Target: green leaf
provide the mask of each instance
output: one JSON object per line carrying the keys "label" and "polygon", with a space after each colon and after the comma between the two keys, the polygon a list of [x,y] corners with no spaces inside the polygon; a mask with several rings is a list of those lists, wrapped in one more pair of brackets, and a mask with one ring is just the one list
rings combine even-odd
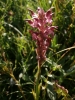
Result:
{"label": "green leaf", "polygon": [[47,86],[47,91],[48,97],[52,100],[56,100],[56,94],[54,90],[53,85],[51,84],[54,84],[50,82],[46,82],[48,83]]}
{"label": "green leaf", "polygon": [[73,66],[69,69],[67,71],[65,75],[66,76],[70,75],[71,77],[74,73],[75,75],[75,65]]}

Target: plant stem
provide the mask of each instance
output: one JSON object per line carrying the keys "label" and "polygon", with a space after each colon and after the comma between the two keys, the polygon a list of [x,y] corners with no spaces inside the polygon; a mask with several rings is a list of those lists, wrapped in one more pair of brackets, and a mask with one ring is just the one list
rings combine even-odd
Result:
{"label": "plant stem", "polygon": [[41,68],[40,63],[38,60],[38,68],[37,72],[36,85],[36,99],[34,100],[39,100],[39,96],[40,92],[39,85],[40,75],[41,71],[40,66]]}
{"label": "plant stem", "polygon": [[[23,100],[27,100],[26,99],[21,86],[19,85],[17,85],[18,89],[19,89],[23,97]],[[13,74],[10,74],[10,75],[14,80],[16,84],[20,83],[16,80],[16,79]]]}

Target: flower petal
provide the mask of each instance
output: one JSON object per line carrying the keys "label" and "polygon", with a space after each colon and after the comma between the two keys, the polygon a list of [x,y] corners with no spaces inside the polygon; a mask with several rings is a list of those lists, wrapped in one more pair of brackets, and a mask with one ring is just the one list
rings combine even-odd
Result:
{"label": "flower petal", "polygon": [[50,8],[46,13],[46,17],[49,17],[52,12],[52,10]]}
{"label": "flower petal", "polygon": [[28,19],[24,20],[27,21],[31,26],[33,23],[33,21]]}
{"label": "flower petal", "polygon": [[32,17],[33,14],[34,16],[34,12],[30,9],[28,9]]}
{"label": "flower petal", "polygon": [[32,36],[33,41],[34,40],[37,40],[37,34],[39,33],[35,32],[34,32],[31,30],[30,32]]}

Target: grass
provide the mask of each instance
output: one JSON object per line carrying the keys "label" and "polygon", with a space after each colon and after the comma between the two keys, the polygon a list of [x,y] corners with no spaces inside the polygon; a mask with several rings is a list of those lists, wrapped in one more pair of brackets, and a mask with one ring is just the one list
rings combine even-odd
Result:
{"label": "grass", "polygon": [[[0,0],[0,99],[5,100],[14,100],[12,99],[19,100],[30,100],[30,99],[34,100],[35,95],[35,91],[34,86],[35,88],[36,84],[35,80],[37,71],[37,62],[35,48],[36,48],[36,44],[32,39],[31,34],[30,36],[29,30],[32,29],[29,25],[25,20],[31,18],[30,14],[29,16],[28,8],[32,9],[35,13],[37,7],[42,7],[46,12],[49,8],[54,7],[53,12],[54,13],[53,18],[53,25],[58,26],[58,28],[55,32],[55,35],[48,50],[46,55],[47,57],[46,61],[42,64],[41,71],[41,73],[38,85],[38,92],[40,89],[39,96],[39,100],[43,99],[44,100],[70,100],[75,99],[75,49],[75,16],[75,6],[74,8],[75,2],[72,0],[59,0],[51,0],[51,2],[47,0],[4,0],[6,1]],[[12,77],[12,83],[10,82]]]}

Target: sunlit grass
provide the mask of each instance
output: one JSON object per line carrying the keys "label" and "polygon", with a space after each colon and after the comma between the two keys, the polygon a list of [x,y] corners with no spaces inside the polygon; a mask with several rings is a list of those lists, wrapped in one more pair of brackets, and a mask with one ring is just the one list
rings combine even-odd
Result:
{"label": "sunlit grass", "polygon": [[[31,18],[28,9],[32,9],[35,13],[38,7],[40,7],[46,11],[52,7],[54,7],[53,12],[54,13],[53,18],[53,25],[58,26],[58,28],[55,32],[55,35],[47,52],[46,57],[47,55],[46,61],[42,64],[39,85],[40,92],[39,96],[39,100],[61,100],[59,99],[68,100],[72,100],[70,99],[74,98],[75,92],[75,44],[75,16],[74,18],[75,12],[75,6],[74,8],[75,2],[72,0],[45,0],[0,0],[0,90],[1,96],[0,94],[0,99],[5,100],[14,100],[12,99],[19,100],[33,100],[33,94],[35,97],[35,93],[34,89],[35,85],[36,84],[35,79],[37,75],[37,65],[36,52],[35,47],[36,49],[36,44],[32,39],[31,35],[29,32],[32,28],[27,24],[25,20]],[[12,79],[11,83],[10,84],[11,77]]]}

